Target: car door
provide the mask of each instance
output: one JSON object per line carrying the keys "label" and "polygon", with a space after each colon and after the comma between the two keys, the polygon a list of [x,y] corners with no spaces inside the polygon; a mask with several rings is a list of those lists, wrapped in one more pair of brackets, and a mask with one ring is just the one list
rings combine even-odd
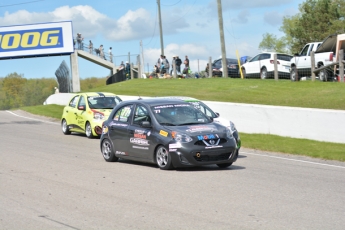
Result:
{"label": "car door", "polygon": [[252,75],[256,73],[260,70],[260,64],[259,62],[260,54],[257,55],[248,62],[244,64],[246,73],[248,75]]}
{"label": "car door", "polygon": [[260,53],[259,62],[259,68],[254,72],[260,74],[261,72],[261,70],[264,66],[268,72],[270,72],[274,70],[274,65],[270,63],[270,59],[271,60],[273,60],[273,56],[272,59],[271,58],[271,54],[269,53],[262,53],[261,55]]}
{"label": "car door", "polygon": [[75,129],[77,126],[77,122],[76,115],[78,102],[80,98],[80,95],[77,95],[71,99],[69,104],[68,105],[64,110],[64,116],[66,120],[67,123],[70,127],[71,128]]}
{"label": "car door", "polygon": [[310,68],[310,59],[311,58],[307,57],[311,55],[307,52],[310,50],[312,50],[313,46],[313,44],[309,44],[304,47],[299,56],[295,57],[295,62],[297,69],[301,69]]}
{"label": "car door", "polygon": [[113,143],[114,147],[114,151],[116,155],[120,155],[127,156],[129,155],[130,146],[129,145],[129,141],[128,128],[130,120],[130,116],[132,115],[132,111],[134,106],[133,104],[128,104],[121,107],[115,111],[115,112],[109,125],[109,136]]}
{"label": "car door", "polygon": [[152,120],[151,116],[147,107],[141,104],[137,104],[134,110],[134,114],[132,117],[131,123],[128,128],[130,150],[129,151],[130,156],[138,158],[152,159],[153,154],[155,146],[154,138],[152,134],[152,128],[145,128],[141,127],[141,122],[146,121],[150,122],[152,126]]}
{"label": "car door", "polygon": [[78,128],[85,131],[85,124],[87,119],[86,102],[87,100],[85,95],[81,95],[74,113],[77,116],[75,116],[77,128]]}

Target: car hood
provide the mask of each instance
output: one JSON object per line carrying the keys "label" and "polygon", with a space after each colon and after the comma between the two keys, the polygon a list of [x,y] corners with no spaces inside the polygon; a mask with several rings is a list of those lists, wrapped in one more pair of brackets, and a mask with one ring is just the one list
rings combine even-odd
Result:
{"label": "car hood", "polygon": [[167,126],[165,127],[171,131],[176,131],[182,133],[188,134],[189,136],[193,136],[205,134],[218,133],[224,133],[226,132],[226,128],[225,127],[214,122],[213,123],[207,124],[188,125],[184,126]]}
{"label": "car hood", "polygon": [[218,118],[213,118],[214,122],[218,123],[224,126],[229,127],[230,125],[230,121],[226,119],[221,117],[216,117]]}

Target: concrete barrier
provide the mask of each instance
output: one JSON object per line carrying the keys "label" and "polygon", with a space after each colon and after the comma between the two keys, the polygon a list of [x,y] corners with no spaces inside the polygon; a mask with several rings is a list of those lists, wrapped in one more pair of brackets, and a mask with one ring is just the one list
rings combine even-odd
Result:
{"label": "concrete barrier", "polygon": [[[224,102],[204,101],[210,108],[221,115],[221,116],[234,122],[239,132],[254,134],[270,134],[288,137],[309,139],[313,140],[338,143],[345,143],[345,111],[341,110],[319,109],[303,108],[279,106],[274,106],[236,103]],[[138,99],[140,96],[134,96],[118,95],[124,100]],[[61,103],[66,104],[66,99],[61,99]],[[54,102],[56,102],[57,98],[58,93],[54,96]],[[60,103],[52,103],[56,105]],[[144,98],[151,98],[149,97],[141,97]]]}

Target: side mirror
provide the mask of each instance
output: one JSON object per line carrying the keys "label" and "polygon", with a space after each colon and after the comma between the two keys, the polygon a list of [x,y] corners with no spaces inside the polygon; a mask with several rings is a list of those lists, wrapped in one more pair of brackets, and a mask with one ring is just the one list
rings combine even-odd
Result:
{"label": "side mirror", "polygon": [[217,112],[215,112],[217,118],[221,115]]}
{"label": "side mirror", "polygon": [[83,105],[79,106],[78,105],[78,110],[85,110],[85,106]]}
{"label": "side mirror", "polygon": [[145,128],[149,128],[152,127],[150,122],[148,121],[143,121],[140,123],[141,127]]}

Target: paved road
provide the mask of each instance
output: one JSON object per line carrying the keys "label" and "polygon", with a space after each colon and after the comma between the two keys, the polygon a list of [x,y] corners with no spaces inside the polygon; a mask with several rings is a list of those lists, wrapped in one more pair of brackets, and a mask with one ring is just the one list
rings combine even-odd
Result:
{"label": "paved road", "polygon": [[115,163],[108,163],[103,160],[99,148],[99,139],[90,140],[81,135],[63,135],[58,122],[32,116],[20,111],[10,112],[0,110],[0,229],[174,229],[299,229],[345,229],[345,164],[340,162],[332,162],[300,157],[261,152],[247,149],[241,150],[240,157],[230,169],[221,170],[214,166],[167,171],[159,170],[156,166],[122,161]]}

